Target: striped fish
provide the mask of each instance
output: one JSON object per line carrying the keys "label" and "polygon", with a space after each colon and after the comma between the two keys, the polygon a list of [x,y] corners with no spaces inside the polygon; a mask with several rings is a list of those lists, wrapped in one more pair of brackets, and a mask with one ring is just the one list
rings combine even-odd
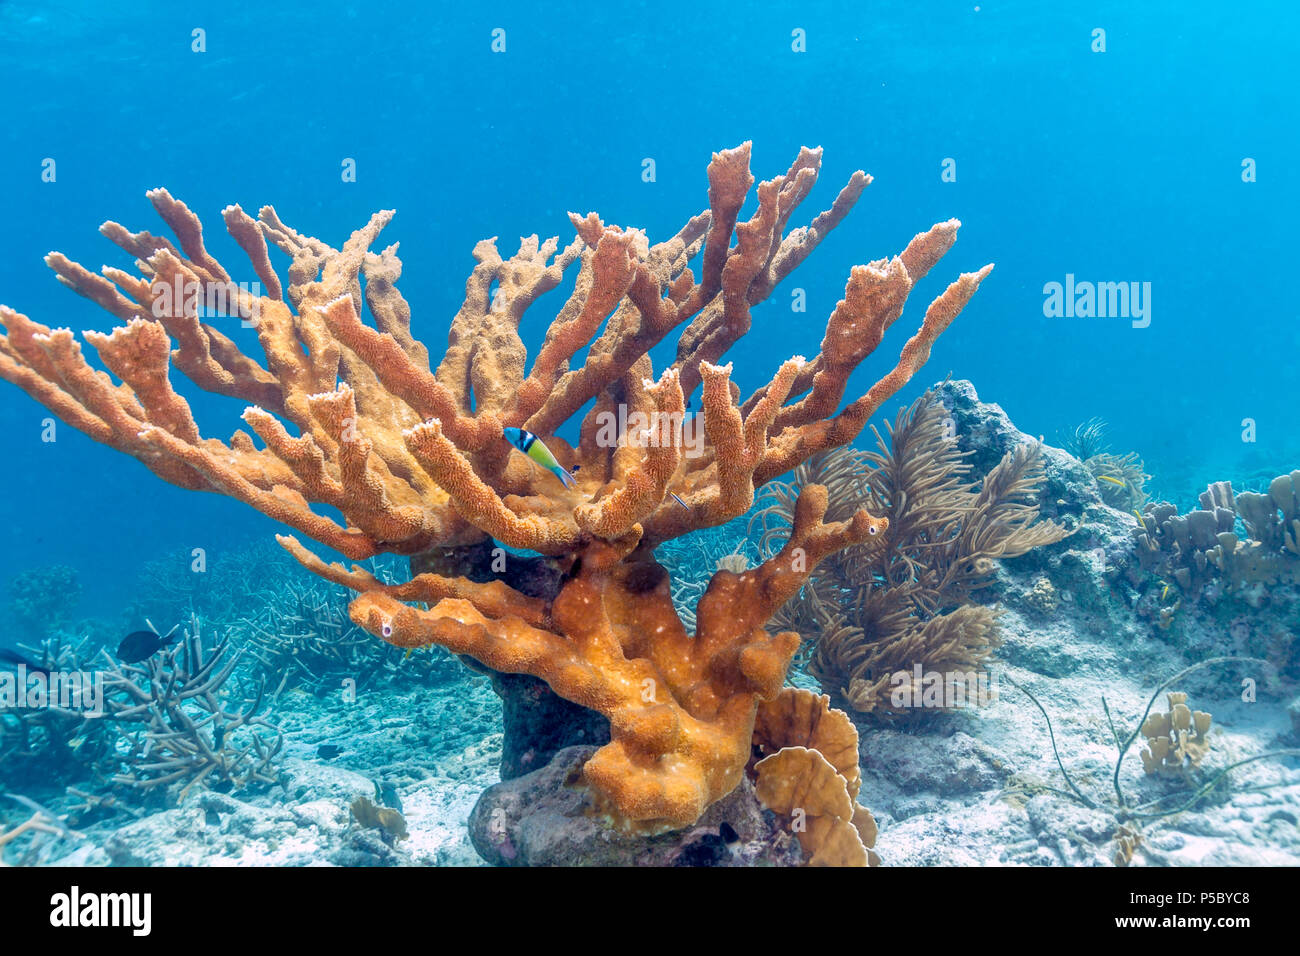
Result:
{"label": "striped fish", "polygon": [[537,436],[523,428],[507,427],[503,429],[505,438],[516,448],[538,464],[555,474],[566,487],[573,487],[576,483],[574,476],[560,464],[553,454]]}

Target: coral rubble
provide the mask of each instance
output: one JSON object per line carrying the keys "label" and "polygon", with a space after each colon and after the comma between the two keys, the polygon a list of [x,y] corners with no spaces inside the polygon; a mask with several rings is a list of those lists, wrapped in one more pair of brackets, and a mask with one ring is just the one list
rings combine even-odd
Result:
{"label": "coral rubble", "polygon": [[34,865],[45,861],[45,856],[62,841],[75,841],[80,835],[67,827],[63,819],[51,811],[29,799],[19,795],[0,793],[0,797],[15,802],[29,815],[15,826],[7,827],[4,820],[0,817],[0,867],[15,865]]}
{"label": "coral rubble", "polygon": [[[500,671],[540,676],[560,696],[608,717],[612,740],[586,758],[581,774],[596,806],[624,829],[646,832],[689,825],[743,781],[758,706],[777,696],[800,639],[792,632],[769,634],[763,626],[824,558],[887,532],[889,521],[856,507],[830,521],[826,489],[807,484],[792,505],[789,533],[779,554],[745,571],[717,570],[698,603],[693,636],[681,623],[653,546],[746,513],[760,487],[812,457],[851,443],[880,405],[908,381],[993,267],[962,275],[934,300],[892,369],[840,409],[850,375],[878,346],[913,288],[955,242],[955,219],[920,233],[894,258],[854,267],[815,358],[784,361],[767,384],[742,401],[721,358],[752,325],[752,313],[850,211],[871,178],[855,172],[830,207],[805,226],[786,228],[819,177],[821,150],[803,150],[787,173],[759,184],[753,217],[738,219],[752,184],[749,144],[716,154],[708,169],[710,207],[662,244],[589,215],[570,217],[577,234],[567,246],[529,236],[508,259],[483,240],[439,364],[412,334],[410,309],[395,285],[402,269],[396,246],[368,251],[394,213],[380,211],[338,249],[294,231],[268,206],[254,219],[236,205],[222,212],[228,231],[247,255],[264,295],[237,285],[205,248],[199,218],[162,188],[147,194],[178,242],[108,223],[100,231],[136,258],[137,274],[108,267],[100,277],[55,252],[46,259],[61,281],[122,321],[111,334],[83,333],[113,377],[88,365],[71,330],[49,328],[1,306],[0,374],[74,426],[182,487],[227,494],[352,559],[482,546],[487,540],[552,557],[561,575],[556,593],[537,597],[504,583],[428,571],[398,585],[320,559],[289,535],[280,541],[307,569],[358,592],[349,614],[364,629],[403,649],[439,644]],[[240,430],[227,442],[201,436],[185,398],[173,388],[173,369],[204,390],[249,401]],[[575,291],[561,305],[530,368],[519,329],[525,314],[573,268]],[[534,433],[577,480],[571,489],[504,439],[504,428]],[[213,321],[213,299],[254,327],[264,358],[250,356]],[[678,329],[676,359],[656,379],[648,353]],[[702,387],[702,450],[682,440],[701,420],[685,417],[685,400]],[[272,244],[292,259],[285,284],[271,265]],[[556,434],[589,404],[572,445]]]}

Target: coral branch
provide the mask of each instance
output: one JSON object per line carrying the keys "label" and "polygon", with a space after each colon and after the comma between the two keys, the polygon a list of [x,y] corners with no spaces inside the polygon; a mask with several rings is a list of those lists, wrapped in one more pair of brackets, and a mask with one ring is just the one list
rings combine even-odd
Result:
{"label": "coral branch", "polygon": [[[821,149],[802,149],[785,173],[754,186],[749,142],[715,154],[708,168],[708,210],[690,218],[670,240],[652,245],[642,231],[570,214],[573,239],[526,237],[507,259],[492,239],[480,241],[444,354],[435,362],[412,334],[410,307],[396,287],[402,268],[396,245],[371,252],[394,212],[380,211],[337,248],[292,229],[267,205],[254,217],[231,205],[221,215],[257,282],[244,284],[207,250],[199,217],[162,188],[146,194],[176,241],[106,222],[102,234],[135,259],[135,272],[107,266],[99,276],[54,252],[46,260],[62,282],[120,320],[114,332],[86,332],[108,372],[89,365],[70,329],[50,329],[1,306],[0,374],[90,437],[133,456],[170,483],[233,497],[349,558],[512,546],[549,556],[555,582],[544,596],[494,580],[425,573],[397,586],[317,557],[289,536],[280,541],[308,570],[358,593],[349,611],[357,624],[399,647],[441,644],[498,670],[540,676],[562,697],[607,716],[613,738],[582,771],[596,803],[622,826],[651,829],[688,824],[743,779],[757,707],[778,694],[799,637],[763,628],[830,553],[883,534],[889,521],[849,507],[829,515],[826,489],[809,485],[791,504],[791,532],[781,551],[756,569],[717,572],[699,602],[691,635],[673,609],[666,573],[651,557],[655,545],[747,512],[762,486],[817,454],[849,444],[884,401],[910,380],[992,267],[963,275],[935,300],[894,366],[860,397],[841,408],[850,376],[879,346],[915,285],[954,244],[954,219],[917,235],[897,257],[855,267],[812,361],[797,356],[777,365],[769,383],[742,403],[725,356],[751,328],[760,305],[845,217],[872,179],[855,171],[830,206],[805,226],[790,226],[821,175]],[[866,828],[858,809],[838,798],[842,773],[809,748],[779,763],[811,768],[837,799],[820,825],[833,833],[822,860],[864,859]],[[203,390],[247,401],[242,430],[225,442],[202,436],[172,369]],[[576,264],[573,290],[550,315],[542,345],[529,368],[521,325]],[[677,330],[673,362],[656,375],[650,353]],[[687,398],[702,386],[702,422],[687,415]],[[579,426],[576,448],[556,435],[567,425]],[[272,249],[290,259],[285,279],[276,273]],[[774,762],[763,786],[784,794]],[[987,552],[995,543],[979,538],[968,547]],[[753,215],[739,218],[754,189]]]}

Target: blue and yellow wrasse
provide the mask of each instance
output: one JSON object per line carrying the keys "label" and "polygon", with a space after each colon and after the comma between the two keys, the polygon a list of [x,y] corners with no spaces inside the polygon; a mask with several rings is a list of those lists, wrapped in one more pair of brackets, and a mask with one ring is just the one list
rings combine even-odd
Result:
{"label": "blue and yellow wrasse", "polygon": [[512,445],[538,464],[555,474],[566,487],[572,487],[577,483],[572,474],[562,466],[543,442],[535,435],[527,430],[515,427],[507,427],[503,429],[505,437]]}

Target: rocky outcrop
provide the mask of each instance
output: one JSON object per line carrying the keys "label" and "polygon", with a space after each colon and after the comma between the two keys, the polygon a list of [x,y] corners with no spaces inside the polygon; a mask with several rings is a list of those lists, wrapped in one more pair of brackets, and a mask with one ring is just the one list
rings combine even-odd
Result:
{"label": "rocky outcrop", "polygon": [[[543,768],[489,788],[479,800],[468,822],[474,847],[489,864],[507,866],[713,866],[798,865],[802,860],[799,844],[758,801],[747,778],[727,796],[712,805],[697,823],[687,829],[649,837],[614,829],[591,803],[588,792],[579,785],[581,767],[594,751],[594,747],[568,747]],[[725,822],[739,835],[739,843],[730,847],[719,833]]]}

